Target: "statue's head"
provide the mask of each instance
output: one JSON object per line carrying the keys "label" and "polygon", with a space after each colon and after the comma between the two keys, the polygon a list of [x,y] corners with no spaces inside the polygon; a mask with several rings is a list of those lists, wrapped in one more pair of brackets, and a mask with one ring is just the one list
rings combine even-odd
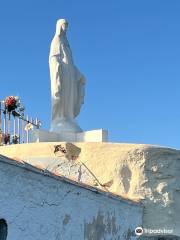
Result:
{"label": "statue's head", "polygon": [[68,27],[68,22],[64,19],[59,19],[56,24],[56,35],[60,35],[62,32],[66,32]]}

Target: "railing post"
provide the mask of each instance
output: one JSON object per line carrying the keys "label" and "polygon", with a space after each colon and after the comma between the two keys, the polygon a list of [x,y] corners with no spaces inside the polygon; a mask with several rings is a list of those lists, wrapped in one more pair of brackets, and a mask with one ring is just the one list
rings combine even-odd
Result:
{"label": "railing post", "polygon": [[17,122],[18,120],[17,125],[17,129],[19,141],[19,145],[21,140],[20,137],[20,117],[18,117],[18,118]]}
{"label": "railing post", "polygon": [[14,127],[13,132],[14,138],[16,135],[16,118],[15,115],[13,120],[14,122]]}
{"label": "railing post", "polygon": [[2,124],[2,103],[0,100],[0,147],[3,143],[3,137]]}
{"label": "railing post", "polygon": [[0,128],[2,131],[2,112],[1,114],[2,108],[2,104],[0,100]]}
{"label": "railing post", "polygon": [[21,126],[22,130],[22,143],[24,143],[24,130],[25,132],[24,125],[24,112],[22,112]]}
{"label": "railing post", "polygon": [[[27,125],[25,126],[27,126],[26,131],[26,141],[28,144],[29,140],[29,130]],[[28,118],[29,119],[27,114],[26,120],[27,120],[27,124],[29,124],[28,122],[29,122]]]}
{"label": "railing post", "polygon": [[4,112],[4,134],[6,134],[6,124],[7,120],[6,115],[6,109]]}

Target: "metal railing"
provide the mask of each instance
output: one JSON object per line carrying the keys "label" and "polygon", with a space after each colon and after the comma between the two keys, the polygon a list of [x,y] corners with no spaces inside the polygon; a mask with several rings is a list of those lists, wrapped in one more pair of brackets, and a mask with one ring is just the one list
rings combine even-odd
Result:
{"label": "metal railing", "polygon": [[41,123],[38,118],[32,119],[34,118],[29,118],[29,116],[25,114],[25,108],[21,103],[19,97],[10,96],[5,99],[6,100],[0,101],[0,145],[18,144],[23,143],[28,143],[29,141],[29,131],[32,131],[34,128],[39,129],[41,125]]}

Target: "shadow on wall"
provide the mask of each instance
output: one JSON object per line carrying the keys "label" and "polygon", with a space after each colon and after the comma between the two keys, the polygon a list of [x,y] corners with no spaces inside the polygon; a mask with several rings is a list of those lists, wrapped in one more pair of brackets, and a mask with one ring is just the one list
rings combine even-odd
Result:
{"label": "shadow on wall", "polygon": [[128,193],[130,188],[130,183],[132,175],[132,173],[128,166],[123,166],[121,170],[120,169],[120,174],[121,178],[124,188],[125,193]]}

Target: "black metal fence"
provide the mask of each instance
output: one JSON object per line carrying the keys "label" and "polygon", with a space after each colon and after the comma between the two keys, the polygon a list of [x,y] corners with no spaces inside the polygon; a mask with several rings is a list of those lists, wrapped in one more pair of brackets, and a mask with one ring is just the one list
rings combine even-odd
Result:
{"label": "black metal fence", "polygon": [[34,118],[31,118],[27,115],[25,115],[25,110],[24,106],[22,106],[20,101],[18,97],[17,97],[10,96],[5,99],[6,100],[0,101],[0,145],[18,144],[23,143],[28,143],[29,141],[29,131],[32,131],[34,128],[39,129],[41,125],[41,123],[38,118],[32,119]]}

